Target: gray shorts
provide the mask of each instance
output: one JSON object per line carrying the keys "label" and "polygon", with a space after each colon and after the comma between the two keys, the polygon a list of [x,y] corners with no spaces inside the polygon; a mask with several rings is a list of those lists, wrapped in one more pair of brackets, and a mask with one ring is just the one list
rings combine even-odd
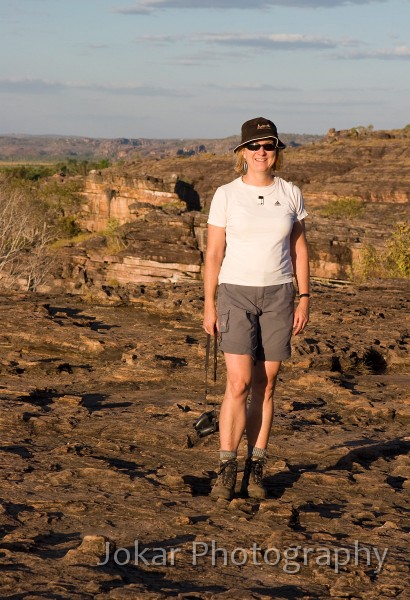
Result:
{"label": "gray shorts", "polygon": [[287,359],[291,355],[290,340],[292,335],[295,293],[293,282],[283,284],[261,287],[247,286],[221,283],[218,287],[217,308],[220,339],[220,349],[225,353],[250,355],[254,360],[271,361],[281,361]]}

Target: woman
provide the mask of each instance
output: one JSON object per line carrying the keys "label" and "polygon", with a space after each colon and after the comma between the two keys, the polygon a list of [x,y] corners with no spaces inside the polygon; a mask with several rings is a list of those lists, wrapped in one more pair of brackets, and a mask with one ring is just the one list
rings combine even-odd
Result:
{"label": "woman", "polygon": [[[212,201],[208,221],[208,238],[204,273],[205,305],[203,327],[208,334],[220,336],[220,348],[224,353],[227,371],[226,389],[220,412],[220,467],[217,480],[211,491],[212,496],[230,500],[234,495],[238,465],[237,451],[242,435],[246,429],[248,451],[241,489],[242,494],[257,498],[266,498],[266,492],[262,480],[269,436],[273,418],[273,394],[281,362],[290,356],[290,337],[304,330],[309,318],[309,277],[308,254],[304,222],[306,215],[302,195],[299,188],[274,175],[281,163],[281,153],[285,146],[280,140],[274,122],[260,117],[243,123],[241,143],[233,150],[236,154],[236,171],[242,175],[230,183],[218,188]],[[294,311],[293,273],[297,281],[300,301]],[[247,408],[247,399],[251,390],[251,398]],[[214,299],[218,288],[217,307]]]}

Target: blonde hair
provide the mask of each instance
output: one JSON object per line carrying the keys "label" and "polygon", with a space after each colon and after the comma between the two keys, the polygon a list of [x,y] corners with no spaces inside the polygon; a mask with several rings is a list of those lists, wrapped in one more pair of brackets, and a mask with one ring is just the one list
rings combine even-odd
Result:
{"label": "blonde hair", "polygon": [[[235,154],[235,164],[234,168],[236,172],[243,175],[246,171],[245,167],[246,161],[244,157],[243,150],[242,146]],[[281,149],[276,149],[276,158],[273,166],[272,167],[272,171],[278,171],[282,168],[283,164],[283,155]]]}

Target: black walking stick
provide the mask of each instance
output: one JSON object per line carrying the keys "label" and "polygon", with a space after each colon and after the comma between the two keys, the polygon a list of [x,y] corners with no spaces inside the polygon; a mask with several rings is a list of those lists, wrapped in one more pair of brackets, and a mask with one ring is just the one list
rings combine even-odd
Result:
{"label": "black walking stick", "polygon": [[[205,367],[205,392],[204,396],[205,402],[205,412],[200,415],[194,423],[194,427],[199,437],[204,437],[218,431],[219,429],[218,415],[215,409],[208,412],[207,408],[208,401],[207,399],[208,391],[208,378],[210,355],[211,335],[207,334]],[[213,382],[216,382],[217,362],[217,336],[216,334],[212,337],[214,338],[213,351]]]}

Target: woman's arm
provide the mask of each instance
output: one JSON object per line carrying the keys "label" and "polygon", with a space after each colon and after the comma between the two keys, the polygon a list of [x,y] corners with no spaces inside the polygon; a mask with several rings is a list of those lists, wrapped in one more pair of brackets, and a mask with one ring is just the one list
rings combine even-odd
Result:
{"label": "woman's arm", "polygon": [[207,248],[205,257],[204,278],[204,289],[205,301],[203,327],[207,333],[214,335],[217,324],[217,316],[215,304],[215,298],[218,282],[218,278],[225,251],[225,228],[208,224]]}
{"label": "woman's arm", "polygon": [[[309,262],[308,249],[306,237],[304,220],[296,221],[291,232],[290,243],[291,261],[292,259],[293,269],[298,285],[299,295],[309,293]],[[299,299],[299,303],[296,308],[294,316],[293,332],[295,335],[301,332],[306,325],[309,319],[309,297],[304,297]]]}

